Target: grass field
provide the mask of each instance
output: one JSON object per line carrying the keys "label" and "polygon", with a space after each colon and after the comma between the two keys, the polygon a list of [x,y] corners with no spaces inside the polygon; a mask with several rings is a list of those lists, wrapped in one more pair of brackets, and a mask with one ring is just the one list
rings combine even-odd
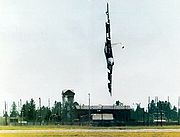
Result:
{"label": "grass field", "polygon": [[0,126],[0,130],[37,130],[35,129],[40,130],[49,130],[53,129],[54,130],[58,130],[63,129],[61,130],[68,129],[133,129],[131,130],[136,129],[180,129],[180,125],[166,126],[161,126],[163,127],[159,126],[125,126],[109,127],[100,127],[88,126],[84,126],[68,125],[45,125],[41,126]]}
{"label": "grass field", "polygon": [[71,133],[73,132],[66,132],[62,133],[40,133],[42,134],[38,133],[38,134],[33,133],[25,134],[27,133],[18,134],[20,133],[12,134],[0,134],[0,137],[179,137],[180,135],[180,133],[110,133],[106,132],[100,133],[102,132],[93,133],[75,132]]}
{"label": "grass field", "polygon": [[[54,126],[56,125],[52,125],[48,126],[0,126],[0,131],[4,130],[6,131],[8,130],[12,131],[27,130],[27,131],[34,130],[43,130],[49,131],[45,133],[44,131],[42,133],[36,132],[38,133],[31,132],[33,133],[21,133],[17,132],[13,133],[12,132],[4,133],[0,133],[0,137],[180,137],[180,132],[131,132],[133,131],[127,132],[108,132],[108,129],[124,129],[130,129],[134,131],[136,129],[180,129],[180,126],[165,126],[161,127],[153,126],[148,127],[144,126],[130,127],[131,126],[125,127],[99,127],[79,126],[64,126],[60,125]],[[90,132],[84,132],[80,129],[94,129]],[[53,132],[50,130],[55,130],[55,131],[59,130],[63,130],[63,132]],[[104,132],[99,132],[98,129],[103,129]],[[74,132],[68,131],[70,129],[75,130]],[[96,132],[93,131],[97,130],[96,131]]]}

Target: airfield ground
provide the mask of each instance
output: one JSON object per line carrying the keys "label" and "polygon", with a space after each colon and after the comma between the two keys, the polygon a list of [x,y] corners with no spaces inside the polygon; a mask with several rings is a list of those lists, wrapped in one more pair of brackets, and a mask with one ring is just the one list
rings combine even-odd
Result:
{"label": "airfield ground", "polygon": [[180,128],[179,126],[175,126],[153,127],[108,127],[110,128],[104,127],[93,127],[75,126],[1,126],[0,129],[0,137],[180,137]]}

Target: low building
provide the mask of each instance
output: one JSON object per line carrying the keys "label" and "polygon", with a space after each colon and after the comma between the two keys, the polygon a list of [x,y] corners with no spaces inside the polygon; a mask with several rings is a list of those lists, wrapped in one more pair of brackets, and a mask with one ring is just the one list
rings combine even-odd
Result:
{"label": "low building", "polygon": [[80,122],[89,122],[96,125],[127,125],[130,120],[131,112],[132,108],[131,110],[130,106],[118,106],[114,105],[110,106],[106,105],[100,105],[90,106],[90,107],[87,105],[78,105],[80,106],[76,106],[77,114],[78,112],[78,117]]}
{"label": "low building", "polygon": [[9,122],[10,120],[10,125],[18,125],[18,117],[10,117]]}
{"label": "low building", "polygon": [[63,90],[62,93],[62,122],[70,122],[70,124],[72,124],[76,122],[88,124],[101,125],[127,125],[130,120],[131,114],[131,110],[130,106],[118,105],[95,105],[91,106],[87,105],[80,105],[76,102],[74,102],[74,98],[75,92],[74,94],[73,90]]}

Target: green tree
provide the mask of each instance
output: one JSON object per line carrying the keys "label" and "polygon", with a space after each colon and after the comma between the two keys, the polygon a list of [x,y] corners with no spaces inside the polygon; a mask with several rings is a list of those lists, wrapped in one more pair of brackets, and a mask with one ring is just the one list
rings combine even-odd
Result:
{"label": "green tree", "polygon": [[177,107],[176,109],[175,105],[171,111],[171,113],[170,117],[171,121],[175,121],[179,119],[178,118],[177,113],[178,115],[177,111]]}
{"label": "green tree", "polygon": [[21,111],[21,117],[23,117],[23,119],[27,121],[34,122],[36,118],[36,110],[35,106],[36,106],[34,101],[32,98],[29,103],[27,100],[25,104],[23,104]]}
{"label": "green tree", "polygon": [[35,103],[33,99],[31,99],[29,105],[28,118],[31,122],[34,121],[35,121],[36,117],[36,108],[34,107],[36,107]]}
{"label": "green tree", "polygon": [[151,114],[155,113],[157,109],[156,104],[154,100],[153,99],[149,105],[149,113]]}
{"label": "green tree", "polygon": [[145,111],[144,113],[144,108],[141,108],[140,104],[141,103],[137,104],[137,107],[135,112],[136,114],[136,120],[139,121],[144,122],[144,115]]}
{"label": "green tree", "polygon": [[62,106],[61,102],[59,102],[55,101],[54,106],[52,108],[52,113],[51,118],[52,116],[53,121],[59,121],[60,122],[62,118]]}
{"label": "green tree", "polygon": [[28,115],[29,111],[29,102],[27,100],[25,104],[23,104],[21,111],[21,116],[24,120],[29,121]]}
{"label": "green tree", "polygon": [[153,99],[149,105],[149,114],[151,114],[153,120],[154,119],[158,119],[156,118],[160,119],[162,114],[162,118],[168,121],[174,121],[178,119],[177,116],[177,109],[174,105],[173,109],[172,106],[170,102],[166,101],[159,101],[155,103],[155,102]]}
{"label": "green tree", "polygon": [[47,122],[48,123],[50,119],[51,113],[51,112],[50,108],[43,106],[42,106],[40,110],[39,108],[36,112],[37,120],[39,122]]}
{"label": "green tree", "polygon": [[10,116],[11,117],[17,117],[18,115],[17,107],[15,102],[14,101],[11,107]]}
{"label": "green tree", "polygon": [[51,114],[51,112],[50,108],[43,106],[42,109],[42,117],[43,121],[48,122],[49,122]]}

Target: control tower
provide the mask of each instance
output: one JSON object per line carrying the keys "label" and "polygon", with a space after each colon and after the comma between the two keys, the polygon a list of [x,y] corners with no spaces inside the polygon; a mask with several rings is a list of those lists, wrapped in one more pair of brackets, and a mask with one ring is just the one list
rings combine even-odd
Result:
{"label": "control tower", "polygon": [[67,121],[72,122],[73,118],[73,110],[74,104],[73,106],[74,101],[74,97],[75,93],[74,94],[73,90],[63,90],[62,93],[62,112],[63,116],[62,114],[64,120]]}

